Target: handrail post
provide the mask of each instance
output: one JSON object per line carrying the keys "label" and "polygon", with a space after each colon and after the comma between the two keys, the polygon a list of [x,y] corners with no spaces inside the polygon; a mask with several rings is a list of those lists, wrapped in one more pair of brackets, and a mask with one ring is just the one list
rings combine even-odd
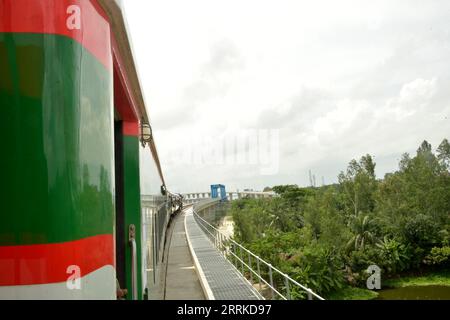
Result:
{"label": "handrail post", "polygon": [[242,274],[245,275],[244,270],[243,258],[242,251],[242,247],[238,247],[240,248],[240,256],[241,266]]}
{"label": "handrail post", "polygon": [[289,280],[286,276],[285,279],[286,290],[287,296],[287,300],[291,300],[290,289],[289,284]]}
{"label": "handrail post", "polygon": [[260,267],[260,262],[259,260],[261,259],[257,258],[256,261],[257,259],[257,267],[259,278],[258,276],[259,282],[259,288],[260,292],[262,290],[261,277],[262,277]]}
{"label": "handrail post", "polygon": [[221,234],[222,244],[222,252],[226,258],[227,249],[226,245],[226,241],[225,236]]}
{"label": "handrail post", "polygon": [[311,289],[308,288],[307,293],[308,291],[308,300],[313,300],[312,293],[311,294]]}
{"label": "handrail post", "polygon": [[273,287],[274,289],[273,283],[272,266],[273,265],[269,264],[269,277],[270,281],[271,291],[272,300],[274,300],[274,292]]}
{"label": "handrail post", "polygon": [[236,246],[233,242],[232,246],[233,258],[235,265],[235,266],[238,270],[238,261],[236,249]]}
{"label": "handrail post", "polygon": [[216,234],[217,248],[220,253],[221,251],[221,247],[220,242],[221,244],[220,237],[220,232],[218,231],[217,230]]}
{"label": "handrail post", "polygon": [[248,252],[248,260],[249,264],[250,280],[253,285],[253,276],[251,258],[250,252]]}

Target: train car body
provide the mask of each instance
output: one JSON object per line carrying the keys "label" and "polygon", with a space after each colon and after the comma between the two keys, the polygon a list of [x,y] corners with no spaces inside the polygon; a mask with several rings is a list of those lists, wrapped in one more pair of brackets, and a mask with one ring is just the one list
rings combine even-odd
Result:
{"label": "train car body", "polygon": [[[138,78],[121,6],[117,1],[108,0],[0,0],[0,103],[2,146],[0,165],[2,171],[0,238],[0,299],[116,299],[118,286],[128,289],[127,299],[143,299],[146,289],[150,290],[148,278],[149,267],[148,248],[154,249],[155,223],[148,223],[159,212],[167,223],[173,208],[167,205],[170,197],[161,193],[164,180],[153,138],[143,142],[141,127],[150,122]],[[141,205],[141,193],[152,199],[151,204]],[[155,256],[151,262],[157,265]]]}

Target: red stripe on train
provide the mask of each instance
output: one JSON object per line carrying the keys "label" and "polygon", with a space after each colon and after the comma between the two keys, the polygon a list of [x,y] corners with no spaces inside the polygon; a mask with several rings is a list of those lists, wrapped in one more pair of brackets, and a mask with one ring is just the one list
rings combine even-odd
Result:
{"label": "red stripe on train", "polygon": [[139,123],[137,122],[123,121],[123,134],[127,136],[139,136],[140,134]]}
{"label": "red stripe on train", "polygon": [[29,285],[64,282],[74,273],[67,273],[69,266],[78,266],[82,277],[104,266],[109,265],[114,266],[114,240],[112,235],[100,235],[63,243],[46,244],[11,246],[0,246],[0,286]]}
{"label": "red stripe on train", "polygon": [[112,70],[111,37],[109,23],[104,17],[104,13],[88,0],[47,0],[43,1],[35,0],[0,0],[0,32],[19,33],[37,33],[61,35],[69,37],[80,43],[98,59],[108,70]]}

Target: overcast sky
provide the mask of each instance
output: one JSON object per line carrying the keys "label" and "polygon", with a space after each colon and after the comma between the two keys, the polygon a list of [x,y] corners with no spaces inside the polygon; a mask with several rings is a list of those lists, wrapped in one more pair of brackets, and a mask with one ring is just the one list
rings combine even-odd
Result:
{"label": "overcast sky", "polygon": [[[443,138],[450,138],[450,1],[299,1],[199,0],[181,1],[165,0],[125,1],[125,9],[136,58],[161,161],[168,188],[176,192],[207,191],[211,183],[223,183],[231,190],[249,188],[258,189],[279,184],[309,185],[309,169],[316,175],[317,184],[335,182],[340,171],[345,169],[350,160],[368,153],[375,157],[378,178],[396,169],[402,152],[414,153],[421,141],[427,139],[435,149]],[[271,159],[274,170],[264,170],[259,162],[235,163],[228,161],[195,161],[191,156],[193,150],[204,150],[236,139],[246,131],[267,134]]]}

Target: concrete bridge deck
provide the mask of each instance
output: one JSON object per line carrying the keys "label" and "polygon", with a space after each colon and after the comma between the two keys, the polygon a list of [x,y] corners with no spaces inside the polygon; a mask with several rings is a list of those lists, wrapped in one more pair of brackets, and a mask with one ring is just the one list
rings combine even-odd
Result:
{"label": "concrete bridge deck", "polygon": [[205,296],[197,275],[192,257],[190,253],[185,232],[184,221],[184,214],[180,214],[176,217],[175,217],[172,236],[170,242],[168,254],[167,269],[164,300],[204,300]]}

